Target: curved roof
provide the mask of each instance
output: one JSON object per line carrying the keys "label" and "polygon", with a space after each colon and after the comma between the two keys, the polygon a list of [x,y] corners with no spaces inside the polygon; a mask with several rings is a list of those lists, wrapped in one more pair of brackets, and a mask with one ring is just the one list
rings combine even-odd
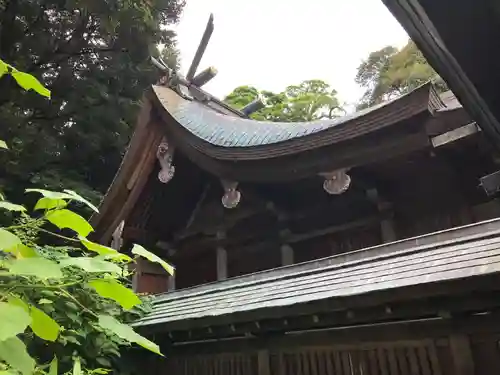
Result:
{"label": "curved roof", "polygon": [[179,124],[193,135],[215,146],[228,147],[250,147],[274,144],[310,135],[330,129],[359,118],[390,104],[393,100],[345,116],[328,119],[306,122],[282,122],[260,121],[232,116],[217,111],[202,102],[184,99],[172,90],[162,86],[153,86],[153,91],[163,106]]}
{"label": "curved roof", "polygon": [[252,160],[267,159],[294,154],[343,142],[384,129],[424,112],[430,113],[434,110],[444,107],[431,84],[426,84],[399,98],[353,114],[332,119],[308,122],[286,123],[259,121],[238,117],[221,110],[209,100],[204,102],[184,98],[172,89],[162,86],[152,86],[152,100],[166,125],[166,132],[174,139],[176,144],[193,149],[215,159],[228,160]]}

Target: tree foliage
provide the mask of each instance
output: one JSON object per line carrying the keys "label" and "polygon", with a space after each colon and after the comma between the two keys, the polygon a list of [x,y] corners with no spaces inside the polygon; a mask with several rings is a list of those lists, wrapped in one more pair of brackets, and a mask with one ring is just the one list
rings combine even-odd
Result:
{"label": "tree foliage", "polygon": [[384,47],[380,50],[370,53],[367,59],[362,62],[358,68],[355,81],[366,90],[359,105],[360,108],[368,107],[407,93],[421,85],[429,81],[433,81],[438,89],[444,92],[447,88],[444,82],[427,62],[423,55],[411,39],[404,47],[399,50],[391,46]]}
{"label": "tree foliage", "polygon": [[337,92],[322,80],[307,80],[297,85],[292,85],[287,87],[284,92],[278,94],[268,91],[262,91],[250,86],[241,86],[236,88],[224,99],[226,103],[236,108],[240,109],[260,96],[266,101],[267,106],[251,115],[252,119],[279,122],[289,122],[312,121],[324,118],[336,117],[341,109],[337,96]]}
{"label": "tree foliage", "polygon": [[[82,217],[68,208],[71,201],[87,202],[74,192],[68,191],[61,193],[43,190],[35,190],[27,193],[43,194],[36,206],[42,212],[31,217],[23,206],[1,200],[0,210],[14,218],[9,226],[0,228],[0,320],[0,371],[8,371],[25,375],[50,373],[44,367],[55,358],[60,370],[52,374],[66,373],[77,363],[86,373],[98,370],[102,373],[117,365],[121,347],[136,344],[161,355],[159,346],[140,335],[124,322],[141,315],[150,308],[128,286],[129,266],[134,260],[128,256],[113,249],[90,241],[86,237],[92,230],[90,224]],[[39,245],[39,235],[50,236],[56,240],[56,245]],[[152,261],[165,262],[141,247],[141,251],[136,253]],[[169,265],[168,270],[173,273],[173,268]]]}
{"label": "tree foliage", "polygon": [[148,61],[149,54],[155,53],[157,43],[164,43],[168,63],[177,64],[175,49],[172,50],[175,34],[167,28],[177,20],[183,5],[183,0],[120,1],[82,0],[61,2],[56,0],[0,0],[0,57],[16,68],[35,77],[53,93],[50,101],[31,92],[22,92],[17,89],[12,75],[4,75],[0,80],[0,138],[9,140],[11,151],[0,156],[0,173],[4,184],[14,195],[30,184],[55,188],[65,187],[82,192],[95,199],[106,190],[121,160],[122,154],[133,129],[138,104],[145,88],[156,80],[157,74]]}
{"label": "tree foliage", "polygon": [[[129,267],[134,261],[131,257],[116,250],[93,242],[86,238],[93,230],[90,224],[81,216],[69,208],[73,202],[83,204],[96,213],[98,208],[74,191],[55,192],[44,189],[27,189],[25,193],[41,195],[34,207],[34,216],[28,215],[25,206],[5,201],[4,196],[0,195],[0,213],[4,222],[8,223],[6,227],[0,227],[0,342],[0,373],[10,375],[50,375],[65,374],[82,375],[107,374],[115,366],[122,346],[136,344],[161,355],[159,347],[133,330],[126,322],[132,317],[141,316],[149,307],[128,287]],[[27,90],[32,90],[46,96],[50,95],[46,88],[31,75],[19,71],[0,60],[0,66],[7,66],[1,74],[9,73],[20,86]],[[174,268],[139,245],[135,245],[133,254],[144,257],[153,262],[157,262],[169,272],[173,274]],[[38,241],[41,234],[49,237],[52,241]],[[4,141],[1,147],[8,148]]]}

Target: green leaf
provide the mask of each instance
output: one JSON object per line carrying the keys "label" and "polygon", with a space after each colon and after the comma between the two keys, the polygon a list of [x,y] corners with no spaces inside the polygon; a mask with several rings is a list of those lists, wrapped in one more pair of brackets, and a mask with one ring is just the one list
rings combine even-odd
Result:
{"label": "green leaf", "polygon": [[3,209],[11,211],[16,211],[21,212],[26,211],[26,208],[21,205],[15,204],[5,201],[0,201],[0,209]]}
{"label": "green leaf", "polygon": [[67,206],[67,202],[65,200],[61,199],[56,199],[45,197],[41,197],[43,198],[39,199],[34,208],[36,210],[45,210],[58,209],[63,208]]}
{"label": "green leaf", "polygon": [[133,291],[127,288],[118,282],[112,279],[98,279],[96,280],[92,280],[88,283],[101,297],[111,299],[120,305],[125,309],[130,309],[135,306],[141,304],[141,300]]}
{"label": "green leaf", "polygon": [[57,192],[41,189],[34,188],[32,189],[26,189],[24,192],[29,193],[33,192],[41,194],[45,197],[50,199],[57,200],[73,200],[82,203],[86,205],[94,211],[98,212],[97,207],[87,200],[75,192],[71,190],[64,190],[64,192]]}
{"label": "green leaf", "polygon": [[22,307],[16,304],[9,302],[0,302],[0,342],[13,337],[25,331],[25,330],[31,322],[31,318],[28,312]]}
{"label": "green leaf", "polygon": [[5,250],[6,251],[16,256],[16,258],[30,258],[37,257],[38,255],[34,249],[27,246],[21,243],[19,244],[18,244],[12,248]]}
{"label": "green leaf", "polygon": [[58,375],[58,360],[56,356],[54,356],[54,357],[50,364],[48,375]]}
{"label": "green leaf", "polygon": [[0,250],[7,250],[13,248],[19,244],[21,244],[21,241],[17,236],[10,232],[4,229],[0,228]]}
{"label": "green leaf", "polygon": [[119,337],[130,342],[135,343],[157,354],[162,355],[159,346],[142,336],[137,333],[129,326],[118,321],[111,316],[107,315],[99,315],[99,325],[103,328],[110,331]]}
{"label": "green leaf", "polygon": [[6,63],[0,59],[0,77],[1,77],[6,73],[8,73],[9,69],[9,64]]}
{"label": "green leaf", "polygon": [[0,141],[0,148],[7,149],[9,149],[5,141],[1,140]]}
{"label": "green leaf", "polygon": [[111,370],[106,369],[102,368],[97,368],[99,369],[94,369],[93,372],[97,374],[103,375],[108,374]]}
{"label": "green leaf", "polygon": [[44,312],[33,306],[30,306],[30,310],[32,321],[30,325],[33,332],[39,337],[45,340],[54,342],[57,338],[59,334],[60,330],[59,324],[55,321],[48,315]]}
{"label": "green leaf", "polygon": [[64,229],[66,228],[71,229],[83,237],[87,237],[89,233],[93,231],[92,226],[81,216],[69,210],[65,209],[53,211],[48,212],[45,216],[48,221],[55,225],[60,229]]}
{"label": "green leaf", "polygon": [[101,366],[108,367],[112,367],[112,365],[110,361],[107,358],[103,357],[97,357],[96,360],[96,362],[100,364]]}
{"label": "green leaf", "polygon": [[[24,375],[31,375],[35,368],[35,360],[31,358],[27,351],[26,346],[18,337],[12,337],[8,339],[0,342],[0,358],[14,369],[20,371]],[[1,325],[6,325],[3,321]]]}
{"label": "green leaf", "polygon": [[83,203],[93,210],[94,212],[99,213],[98,208],[89,201],[86,199],[82,197],[82,196],[71,190],[66,189],[63,191],[72,197],[71,199],[75,200],[79,202]]}
{"label": "green leaf", "polygon": [[143,247],[137,244],[134,244],[132,249],[132,253],[143,257],[147,259],[152,262],[159,263],[170,275],[174,275],[175,269],[174,267],[156,255],[150,252]]}
{"label": "green leaf", "polygon": [[29,314],[30,310],[28,304],[25,302],[20,298],[14,295],[10,295],[8,298],[8,303],[15,306],[21,307],[25,312]]}
{"label": "green leaf", "polygon": [[74,359],[73,374],[74,375],[83,375],[81,368],[81,365],[80,360],[78,357]]}
{"label": "green leaf", "polygon": [[10,262],[6,263],[6,266],[12,274],[16,275],[29,276],[34,276],[43,279],[58,278],[62,278],[63,274],[59,265],[55,262],[45,258],[39,257],[34,258],[23,258],[14,260]]}
{"label": "green leaf", "polygon": [[32,193],[32,192],[41,194],[44,198],[45,197],[52,199],[61,199],[65,200],[68,199],[72,199],[70,195],[65,193],[51,191],[49,190],[35,188],[31,188],[24,191],[27,193]]}
{"label": "green leaf", "polygon": [[122,269],[117,264],[101,259],[89,257],[72,257],[60,261],[60,265],[64,267],[71,266],[75,266],[92,273],[97,272],[107,272],[114,273],[120,275],[122,274]]}
{"label": "green leaf", "polygon": [[83,237],[79,237],[82,244],[89,250],[95,252],[100,255],[101,255],[105,258],[116,260],[125,261],[133,261],[130,257],[126,255],[121,253],[114,249],[109,247],[92,242]]}
{"label": "green leaf", "polygon": [[53,301],[43,298],[41,298],[38,302],[38,304],[42,305],[43,304],[52,304],[53,302]]}
{"label": "green leaf", "polygon": [[11,74],[15,79],[19,86],[23,87],[26,91],[33,90],[43,96],[50,98],[51,94],[49,90],[42,85],[37,78],[30,74],[22,72],[17,70],[12,70]]}

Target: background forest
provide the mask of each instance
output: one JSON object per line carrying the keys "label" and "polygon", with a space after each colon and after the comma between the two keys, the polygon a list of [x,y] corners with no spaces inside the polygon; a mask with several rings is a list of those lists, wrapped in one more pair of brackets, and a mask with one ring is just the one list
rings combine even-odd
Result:
{"label": "background forest", "polygon": [[[403,48],[399,49],[389,46],[377,51],[372,52],[358,67],[355,81],[366,91],[355,107],[359,110],[378,104],[404,94],[429,81],[434,83],[439,92],[447,91],[446,85],[429,64],[411,39]],[[255,99],[260,95],[267,102],[267,107],[253,114],[253,118],[258,120],[279,121],[311,121],[345,114],[344,107],[337,97],[337,91],[324,81],[315,79],[289,86],[281,93],[275,93],[250,86],[239,86],[225,98],[226,102],[237,108],[243,107]]]}

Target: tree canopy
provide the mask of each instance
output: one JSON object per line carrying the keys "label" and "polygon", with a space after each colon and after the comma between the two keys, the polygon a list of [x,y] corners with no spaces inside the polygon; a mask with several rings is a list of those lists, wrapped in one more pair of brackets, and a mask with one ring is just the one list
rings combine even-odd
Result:
{"label": "tree canopy", "polygon": [[280,122],[290,122],[311,121],[323,118],[328,118],[335,117],[341,109],[337,96],[337,92],[333,89],[325,81],[314,79],[316,80],[307,80],[297,85],[288,86],[283,92],[278,94],[264,90],[260,91],[256,88],[251,86],[240,86],[233,90],[223,101],[238,109],[242,108],[254,100],[261,94],[266,103],[266,108],[260,110],[251,115],[252,119]]}
{"label": "tree canopy", "polygon": [[362,62],[358,68],[355,81],[366,90],[358,106],[360,108],[371,106],[393,98],[406,93],[429,81],[433,81],[439,91],[444,91],[447,89],[445,83],[428,63],[423,55],[411,39],[404,47],[399,50],[396,47],[388,46],[373,52]]}
{"label": "tree canopy", "polygon": [[34,184],[51,188],[67,187],[75,189],[93,198],[106,190],[118,166],[134,125],[138,104],[145,88],[157,79],[157,73],[148,61],[149,55],[155,51],[157,43],[163,43],[170,63],[175,64],[174,33],[167,28],[177,21],[183,6],[183,0],[119,1],[72,1],[62,2],[55,0],[0,0],[0,57],[22,71],[32,74],[54,93],[50,101],[33,93],[20,91],[10,75],[4,75],[0,80],[0,138],[9,141],[11,151],[1,155],[0,166],[1,185],[12,191]]}

